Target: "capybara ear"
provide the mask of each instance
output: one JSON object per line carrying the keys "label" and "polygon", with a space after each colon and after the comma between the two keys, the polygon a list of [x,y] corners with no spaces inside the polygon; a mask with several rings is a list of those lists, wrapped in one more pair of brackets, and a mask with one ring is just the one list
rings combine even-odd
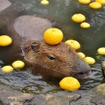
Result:
{"label": "capybara ear", "polygon": [[23,41],[21,44],[21,49],[23,53],[28,53],[31,49],[31,41]]}
{"label": "capybara ear", "polygon": [[21,47],[24,52],[27,53],[31,50],[35,51],[33,52],[38,52],[40,45],[40,41],[35,40],[37,41],[33,40],[29,40],[26,39],[22,40],[22,42]]}
{"label": "capybara ear", "polygon": [[34,52],[38,52],[39,50],[40,45],[40,41],[34,41],[33,43],[32,41],[31,47]]}

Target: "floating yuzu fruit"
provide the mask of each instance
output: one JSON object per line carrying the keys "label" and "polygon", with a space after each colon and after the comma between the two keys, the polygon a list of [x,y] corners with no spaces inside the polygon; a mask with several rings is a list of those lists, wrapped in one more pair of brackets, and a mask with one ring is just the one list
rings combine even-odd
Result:
{"label": "floating yuzu fruit", "polygon": [[71,39],[70,39],[66,41],[65,42],[65,43],[71,46],[74,50],[78,50],[81,46],[79,42],[75,40]]}
{"label": "floating yuzu fruit", "polygon": [[97,52],[99,53],[97,54],[104,55],[105,55],[105,47],[100,47],[102,48],[98,48]]}
{"label": "floating yuzu fruit", "polygon": [[75,23],[80,23],[86,20],[86,18],[83,14],[79,13],[78,13],[76,14],[75,14],[71,17],[72,21],[77,22]]}
{"label": "floating yuzu fruit", "polygon": [[22,69],[25,65],[25,63],[23,61],[19,60],[15,61],[12,63],[13,68],[18,69]]}
{"label": "floating yuzu fruit", "polygon": [[87,22],[83,22],[80,24],[81,28],[90,28],[90,24]]}
{"label": "floating yuzu fruit", "polygon": [[85,57],[84,60],[86,62],[89,64],[94,64],[96,62],[94,58],[90,57]]}
{"label": "floating yuzu fruit", "polygon": [[98,2],[102,4],[105,4],[105,0],[96,0],[96,2]]}
{"label": "floating yuzu fruit", "polygon": [[94,9],[98,9],[102,8],[102,7],[101,3],[97,2],[93,2],[89,4],[89,8],[90,7]]}
{"label": "floating yuzu fruit", "polygon": [[2,72],[7,73],[9,73],[13,71],[13,67],[9,65],[5,65],[7,66],[4,66],[1,68]]}
{"label": "floating yuzu fruit", "polygon": [[88,4],[92,1],[90,0],[78,0],[78,2],[80,2],[82,4]]}
{"label": "floating yuzu fruit", "polygon": [[76,78],[72,77],[64,77],[59,83],[60,88],[61,88],[65,90],[72,91],[78,90],[80,88],[80,84],[78,80]]}
{"label": "floating yuzu fruit", "polygon": [[60,29],[56,28],[51,28],[47,29],[44,33],[44,39],[46,43],[53,45],[55,45],[61,42],[63,38],[63,33]]}
{"label": "floating yuzu fruit", "polygon": [[77,52],[77,53],[83,60],[85,58],[85,54],[81,52]]}
{"label": "floating yuzu fruit", "polygon": [[8,45],[12,44],[12,38],[7,35],[1,35],[0,38],[0,46],[8,46]]}
{"label": "floating yuzu fruit", "polygon": [[40,3],[44,5],[48,5],[49,3],[49,1],[47,0],[41,0],[41,2]]}

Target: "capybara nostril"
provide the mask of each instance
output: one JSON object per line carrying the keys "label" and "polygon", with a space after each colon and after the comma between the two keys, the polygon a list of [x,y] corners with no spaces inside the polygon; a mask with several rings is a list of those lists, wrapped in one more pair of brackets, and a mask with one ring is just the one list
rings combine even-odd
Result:
{"label": "capybara nostril", "polygon": [[84,61],[80,61],[79,64],[77,62],[77,67],[75,67],[76,69],[75,73],[76,71],[75,76],[78,78],[82,78],[80,79],[87,78],[88,78],[91,73],[91,69],[89,65],[85,62]]}
{"label": "capybara nostril", "polygon": [[91,71],[86,71],[88,72],[80,72],[79,74],[79,72],[76,74],[75,75],[76,78],[80,79],[84,79],[89,78],[89,76],[91,73]]}

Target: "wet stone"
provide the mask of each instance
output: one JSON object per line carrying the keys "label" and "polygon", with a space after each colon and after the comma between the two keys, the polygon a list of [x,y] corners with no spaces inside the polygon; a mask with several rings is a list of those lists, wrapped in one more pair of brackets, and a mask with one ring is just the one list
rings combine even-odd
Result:
{"label": "wet stone", "polygon": [[21,102],[11,102],[10,105],[23,105],[23,103]]}
{"label": "wet stone", "polygon": [[105,84],[101,84],[96,87],[92,89],[88,92],[83,94],[79,100],[74,102],[73,100],[70,104],[71,105],[105,105],[105,93],[104,95],[105,91]]}
{"label": "wet stone", "polygon": [[20,102],[24,102],[25,100],[29,100],[29,101],[33,99],[34,95],[26,93],[21,93],[21,94],[14,96],[12,96],[8,97],[8,99],[13,101]]}
{"label": "wet stone", "polygon": [[50,93],[35,95],[36,94],[23,93],[19,91],[15,90],[8,86],[0,85],[0,105],[105,105],[105,83],[101,84],[92,89],[86,93],[81,94],[81,93],[78,92],[80,91],[72,92],[62,91],[55,93]]}
{"label": "wet stone", "polygon": [[76,100],[81,97],[80,96],[79,94],[70,93],[66,94],[65,93],[61,95],[57,94],[50,94],[44,95],[44,94],[36,96],[32,102],[31,103],[32,105],[36,104],[34,105],[69,105],[70,101]]}
{"label": "wet stone", "polygon": [[75,93],[70,92],[62,91],[58,93],[54,93],[44,94],[35,95],[27,93],[23,93],[19,91],[15,90],[8,86],[0,85],[0,105],[68,105],[69,103],[70,102],[74,100],[76,101],[76,100],[80,98],[80,95]]}
{"label": "wet stone", "polygon": [[[22,105],[23,102],[24,104],[27,100],[27,102],[32,100],[34,97],[34,95],[33,94],[23,93],[19,91],[15,90],[8,86],[0,85],[0,100],[2,104],[0,104],[1,105],[9,105],[7,104],[14,105]],[[18,104],[15,104],[16,103]]]}

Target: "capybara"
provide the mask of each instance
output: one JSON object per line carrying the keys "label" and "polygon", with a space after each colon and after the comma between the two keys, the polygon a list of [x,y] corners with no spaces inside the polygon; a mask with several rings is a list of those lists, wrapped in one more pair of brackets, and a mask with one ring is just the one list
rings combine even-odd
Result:
{"label": "capybara", "polygon": [[2,34],[8,34],[13,40],[13,44],[7,47],[0,48],[0,58],[5,61],[7,61],[10,59],[14,60],[23,58],[22,57],[22,56],[24,57],[23,59],[30,63],[34,68],[33,72],[34,71],[40,73],[45,76],[47,77],[62,78],[66,76],[72,76],[80,78],[84,78],[88,76],[90,72],[90,66],[80,58],[72,48],[68,45],[62,42],[56,45],[50,45],[46,43],[43,39],[43,34],[45,30],[51,27],[56,27],[56,23],[55,22],[43,17],[36,16],[32,16],[24,15],[26,16],[21,16],[17,18],[10,24],[2,28]]}

